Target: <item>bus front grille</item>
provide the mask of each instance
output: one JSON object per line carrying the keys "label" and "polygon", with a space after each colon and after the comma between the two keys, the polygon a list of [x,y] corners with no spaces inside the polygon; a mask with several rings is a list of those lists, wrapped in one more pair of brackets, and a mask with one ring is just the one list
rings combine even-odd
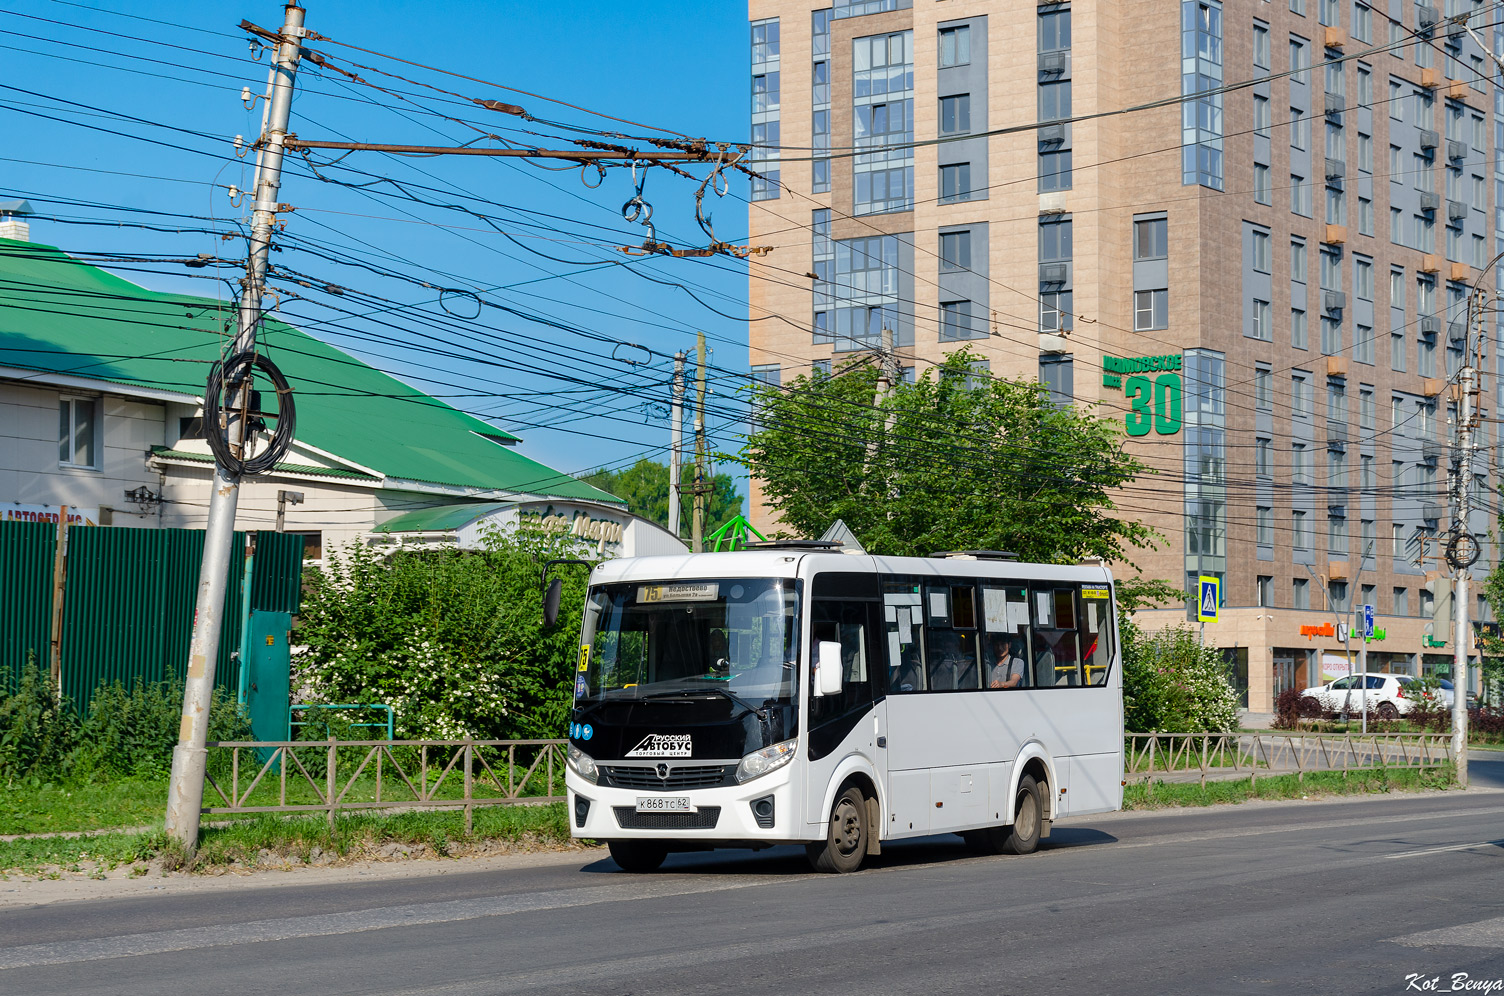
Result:
{"label": "bus front grille", "polygon": [[614,787],[659,791],[681,790],[715,787],[732,783],[735,767],[726,765],[687,765],[670,767],[666,778],[660,778],[655,766],[604,765],[604,771],[608,784]]}
{"label": "bus front grille", "polygon": [[706,806],[693,813],[639,813],[632,807],[619,806],[613,808],[619,826],[624,829],[657,830],[696,830],[713,829],[717,824],[720,810],[720,806]]}

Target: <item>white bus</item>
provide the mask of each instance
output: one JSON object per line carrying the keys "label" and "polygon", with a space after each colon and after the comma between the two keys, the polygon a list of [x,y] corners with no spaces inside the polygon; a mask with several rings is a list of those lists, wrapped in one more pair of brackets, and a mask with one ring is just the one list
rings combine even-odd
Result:
{"label": "white bus", "polygon": [[623,870],[650,871],[671,851],[802,843],[817,870],[852,872],[886,840],[957,832],[978,849],[1029,854],[1058,818],[1120,809],[1124,744],[1120,657],[1108,569],[1026,564],[983,552],[918,558],[854,556],[804,544],[735,552],[606,561],[591,570],[568,745],[568,812],[574,836],[606,841]]}

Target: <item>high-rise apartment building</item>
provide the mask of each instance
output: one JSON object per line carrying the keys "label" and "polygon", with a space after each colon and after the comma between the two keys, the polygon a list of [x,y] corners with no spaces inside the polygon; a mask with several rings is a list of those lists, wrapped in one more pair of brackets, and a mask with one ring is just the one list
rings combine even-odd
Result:
{"label": "high-rise apartment building", "polygon": [[[1360,604],[1374,604],[1382,637],[1369,642],[1369,670],[1419,673],[1450,669],[1446,573],[1435,538],[1449,529],[1451,377],[1462,363],[1467,295],[1503,242],[1495,212],[1504,201],[1504,104],[1495,67],[1466,26],[1504,52],[1504,34],[1479,0],[1450,0],[1442,10],[1411,0],[1081,0],[839,0],[825,8],[790,0],[751,0],[752,118],[758,170],[749,207],[751,243],[778,247],[766,265],[751,263],[751,361],[756,378],[776,384],[879,348],[882,327],[892,328],[907,377],[963,346],[979,354],[991,376],[1038,379],[1055,394],[1124,422],[1126,447],[1156,470],[1119,495],[1122,513],[1154,524],[1165,540],[1116,570],[1173,579],[1221,578],[1225,608],[1206,638],[1225,649],[1254,711],[1269,711],[1278,692],[1336,671],[1337,627]],[[1499,432],[1484,420],[1473,488],[1487,503]],[[1498,348],[1484,349],[1483,412],[1496,408]],[[1182,609],[1143,614],[1151,628],[1186,616]],[[1487,534],[1493,513],[1477,505],[1471,531]],[[1486,544],[1474,577],[1489,570],[1495,554]]]}

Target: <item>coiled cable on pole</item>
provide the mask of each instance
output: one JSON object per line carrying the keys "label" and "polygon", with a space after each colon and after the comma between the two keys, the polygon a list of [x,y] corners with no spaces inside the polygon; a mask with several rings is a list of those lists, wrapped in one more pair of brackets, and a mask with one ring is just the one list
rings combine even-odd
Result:
{"label": "coiled cable on pole", "polygon": [[[233,476],[259,475],[270,471],[287,451],[294,437],[296,417],[292,389],[285,377],[269,358],[251,351],[241,351],[213,364],[206,385],[203,419],[206,441],[217,462]],[[264,413],[252,410],[252,394],[239,388],[248,387],[254,369],[263,372],[274,386],[277,396],[276,425],[265,451],[249,458],[235,455],[228,437],[226,415],[240,415],[245,451],[254,433],[265,428]],[[222,407],[222,395],[227,386],[242,398],[239,413]]]}

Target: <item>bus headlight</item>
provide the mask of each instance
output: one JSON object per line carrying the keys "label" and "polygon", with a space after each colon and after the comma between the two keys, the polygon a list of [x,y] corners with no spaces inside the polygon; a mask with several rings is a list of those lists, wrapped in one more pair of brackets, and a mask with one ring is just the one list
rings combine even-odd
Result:
{"label": "bus headlight", "polygon": [[571,743],[567,750],[567,765],[581,777],[592,783],[597,783],[599,775],[599,770],[594,760]]}
{"label": "bus headlight", "polygon": [[766,774],[785,765],[795,756],[796,740],[788,740],[762,749],[746,755],[739,764],[735,775],[737,783],[743,783]]}

